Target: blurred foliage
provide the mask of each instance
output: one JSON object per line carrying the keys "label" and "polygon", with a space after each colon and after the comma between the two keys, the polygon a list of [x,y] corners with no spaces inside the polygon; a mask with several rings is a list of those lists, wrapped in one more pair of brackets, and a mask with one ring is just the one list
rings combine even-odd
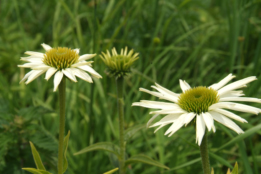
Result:
{"label": "blurred foliage", "polygon": [[[153,96],[139,92],[138,87],[148,88],[155,82],[175,92],[181,92],[179,86],[178,79],[184,79],[193,86],[201,85],[208,86],[220,80],[229,73],[237,75],[236,80],[253,75],[257,76],[258,80],[252,83],[244,91],[248,97],[261,98],[260,86],[261,82],[261,25],[260,0],[229,0],[225,1],[203,0],[109,0],[92,0],[88,1],[78,0],[71,1],[59,0],[42,0],[34,1],[2,0],[0,7],[1,20],[0,25],[0,109],[0,173],[10,174],[23,173],[21,167],[34,167],[33,160],[30,150],[29,141],[33,142],[38,150],[48,171],[55,170],[56,150],[57,145],[56,140],[58,133],[58,94],[52,92],[53,80],[45,81],[43,75],[28,85],[19,84],[20,80],[28,70],[18,68],[19,60],[25,51],[44,51],[39,44],[44,43],[54,46],[64,46],[81,49],[80,54],[93,53],[99,54],[107,49],[114,47],[118,50],[126,46],[138,53],[140,57],[130,75],[126,77],[125,108],[126,130],[138,124],[146,124],[150,117],[148,109],[137,107],[130,107],[132,103],[142,99],[155,100]],[[88,84],[80,79],[78,83],[69,82],[66,90],[67,94],[66,105],[66,133],[69,129],[71,133],[68,149],[68,156],[69,167],[67,173],[103,173],[117,167],[113,156],[100,151],[74,156],[72,154],[91,144],[108,141],[117,144],[118,128],[114,79],[108,78],[104,72],[105,66],[97,55],[94,59],[94,68],[104,77],[100,80],[95,80],[93,84]],[[201,173],[201,166],[198,147],[195,143],[195,130],[189,126],[180,130],[170,138],[164,136],[164,128],[155,134],[152,129],[142,129],[129,140],[127,146],[127,156],[134,156],[142,153],[168,166],[170,170],[162,169],[143,164],[132,164],[128,166],[128,174],[139,173],[145,174],[158,173]],[[218,150],[222,146],[236,137],[236,133],[219,124],[215,124],[218,132],[209,134],[211,156],[210,161],[216,173],[223,173],[237,161],[240,167],[238,173],[257,174],[261,169],[261,156],[260,129],[253,133]],[[250,123],[245,124],[237,123],[242,129],[246,131],[259,125],[261,116],[238,113]],[[252,106],[261,107],[257,103]]]}

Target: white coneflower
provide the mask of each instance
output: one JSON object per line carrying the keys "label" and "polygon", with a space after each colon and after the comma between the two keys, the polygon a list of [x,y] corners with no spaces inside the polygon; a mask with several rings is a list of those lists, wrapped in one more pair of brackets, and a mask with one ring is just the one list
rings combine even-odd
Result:
{"label": "white coneflower", "polygon": [[230,74],[219,82],[208,87],[203,87],[203,86],[191,88],[189,84],[182,80],[180,80],[180,86],[183,92],[184,93],[178,94],[173,92],[157,84],[151,87],[158,91],[158,92],[146,90],[140,87],[140,91],[142,91],[163,99],[170,101],[171,102],[161,102],[141,100],[142,101],[134,103],[131,105],[155,109],[161,109],[161,110],[150,112],[150,114],[157,114],[149,120],[148,125],[160,114],[166,115],[165,117],[151,126],[152,127],[159,126],[155,132],[164,126],[170,124],[172,124],[164,134],[171,136],[183,126],[189,124],[195,117],[196,121],[196,142],[199,146],[205,133],[206,126],[209,132],[211,129],[215,132],[214,120],[237,132],[238,134],[243,133],[243,130],[230,119],[233,119],[242,122],[247,122],[246,120],[235,114],[229,111],[225,110],[226,109],[250,113],[257,114],[261,112],[261,109],[243,104],[236,103],[233,101],[252,102],[261,103],[261,100],[256,98],[243,97],[243,91],[236,90],[243,87],[244,87],[249,83],[257,79],[253,76],[225,85],[236,76]]}
{"label": "white coneflower", "polygon": [[30,51],[26,51],[25,54],[29,55],[29,57],[22,57],[21,60],[29,62],[22,65],[18,65],[18,67],[31,68],[32,70],[26,74],[20,83],[26,80],[28,81],[24,82],[27,84],[31,82],[35,79],[42,74],[46,72],[45,79],[48,80],[54,74],[54,91],[56,91],[64,75],[74,82],[77,82],[76,76],[88,82],[92,83],[92,78],[85,71],[89,72],[93,76],[98,78],[102,78],[101,75],[96,72],[91,66],[92,61],[87,62],[86,60],[93,58],[97,54],[85,54],[79,57],[79,49],[72,49],[64,47],[53,48],[48,45],[43,43],[42,45],[46,52],[44,53]]}

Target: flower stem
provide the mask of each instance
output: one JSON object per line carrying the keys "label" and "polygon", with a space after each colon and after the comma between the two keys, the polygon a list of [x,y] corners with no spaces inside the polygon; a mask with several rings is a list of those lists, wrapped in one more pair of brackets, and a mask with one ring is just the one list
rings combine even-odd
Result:
{"label": "flower stem", "polygon": [[64,140],[65,122],[65,95],[66,79],[64,76],[60,84],[59,85],[59,103],[60,109],[59,126],[59,139],[58,156],[58,174],[62,174],[63,172],[63,146]]}
{"label": "flower stem", "polygon": [[119,168],[120,174],[125,174],[125,150],[124,133],[124,116],[123,107],[124,103],[123,96],[123,91],[124,77],[118,77],[120,78],[116,78],[117,94],[118,113],[119,119],[119,129],[120,147],[120,153],[119,164]]}
{"label": "flower stem", "polygon": [[206,131],[201,144],[200,147],[200,151],[201,155],[202,165],[204,173],[205,174],[210,174],[210,165],[208,152],[207,139],[207,131]]}

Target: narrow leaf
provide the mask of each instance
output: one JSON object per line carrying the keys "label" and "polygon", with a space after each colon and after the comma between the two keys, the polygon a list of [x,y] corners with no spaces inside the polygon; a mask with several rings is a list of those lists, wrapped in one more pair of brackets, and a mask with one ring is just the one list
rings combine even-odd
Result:
{"label": "narrow leaf", "polygon": [[116,170],[117,172],[119,168],[116,168],[114,169],[104,173],[105,174],[111,174],[115,172]]}
{"label": "narrow leaf", "polygon": [[261,124],[258,125],[253,127],[249,129],[244,133],[237,136],[231,140],[227,143],[220,147],[217,151],[218,151],[232,144],[236,144],[234,143],[241,141],[246,138],[255,133],[259,130],[261,129]]}
{"label": "narrow leaf", "polygon": [[130,139],[133,135],[137,133],[137,132],[145,127],[145,125],[136,125],[138,126],[134,126],[126,130],[124,136],[124,140],[126,141]]}
{"label": "narrow leaf", "polygon": [[167,169],[169,169],[168,167],[164,165],[157,161],[156,161],[145,155],[138,155],[134,156],[125,161],[125,167],[130,164],[139,162],[155,166]]}
{"label": "narrow leaf", "polygon": [[68,162],[66,156],[66,154],[68,146],[69,137],[70,135],[70,131],[68,131],[68,133],[66,137],[64,139],[64,148],[63,146],[64,152],[63,167],[63,172],[64,174],[67,169],[68,167]]}
{"label": "narrow leaf", "polygon": [[97,143],[89,146],[83,149],[78,152],[74,153],[74,155],[77,155],[85,153],[92,151],[98,150],[102,150],[107,151],[113,153],[119,157],[119,147],[116,145],[110,142],[99,142],[101,143]]}
{"label": "narrow leaf", "polygon": [[209,155],[213,158],[216,160],[214,161],[217,161],[226,166],[232,168],[233,166],[228,162],[226,162],[228,161],[219,156],[214,153],[210,152],[209,151]]}
{"label": "narrow leaf", "polygon": [[34,174],[52,174],[50,172],[43,170],[32,168],[21,168],[24,170],[30,172]]}
{"label": "narrow leaf", "polygon": [[211,172],[211,174],[214,174],[214,169],[212,167]]}
{"label": "narrow leaf", "polygon": [[237,162],[236,162],[234,167],[231,173],[232,174],[238,174],[238,166]]}
{"label": "narrow leaf", "polygon": [[43,164],[39,154],[36,149],[32,142],[30,142],[30,144],[34,160],[35,163],[37,168],[38,169],[46,171],[46,170]]}

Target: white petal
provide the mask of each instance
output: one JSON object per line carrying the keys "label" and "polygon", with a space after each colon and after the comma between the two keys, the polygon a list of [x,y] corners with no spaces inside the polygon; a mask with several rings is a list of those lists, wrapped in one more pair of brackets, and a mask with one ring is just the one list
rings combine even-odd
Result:
{"label": "white petal", "polygon": [[218,113],[214,111],[210,111],[209,113],[211,114],[214,119],[215,120],[231,129],[238,133],[238,134],[243,133],[243,130],[231,120],[230,119],[226,117],[221,114]]}
{"label": "white petal", "polygon": [[177,94],[163,87],[156,83],[155,82],[156,87],[154,87],[155,89],[162,93],[166,93],[173,96],[179,97],[180,94]]}
{"label": "white petal", "polygon": [[239,116],[233,113],[226,110],[220,109],[214,109],[216,110],[212,110],[226,116],[236,120],[242,122],[242,123],[247,122],[246,120]]}
{"label": "white petal", "polygon": [[81,61],[83,62],[74,63],[76,64],[71,65],[71,67],[76,68],[80,66],[89,65],[91,64],[90,60],[89,62]]}
{"label": "white petal", "polygon": [[247,84],[257,79],[255,76],[250,76],[252,77],[248,77],[244,79],[234,82],[224,87],[219,90],[218,89],[218,94],[221,95],[229,91],[243,87]]}
{"label": "white petal", "polygon": [[93,83],[91,76],[85,72],[79,69],[75,68],[71,68],[71,69],[77,77],[78,77],[90,83]]}
{"label": "white petal", "polygon": [[33,71],[30,75],[25,83],[27,84],[31,82],[45,72],[45,70],[33,70]]}
{"label": "white petal", "polygon": [[96,56],[96,54],[85,54],[79,57],[79,61],[86,60],[90,59]]}
{"label": "white petal", "polygon": [[80,50],[81,49],[77,48],[73,50],[76,51],[77,54],[79,54]]}
{"label": "white petal", "polygon": [[47,80],[49,80],[52,75],[57,71],[57,69],[53,67],[52,67],[48,69],[46,73],[45,78]]}
{"label": "white petal", "polygon": [[216,103],[210,106],[209,109],[210,110],[212,110],[222,108],[230,109],[232,106],[233,105],[235,105],[235,103],[227,102],[219,102],[217,103]]}
{"label": "white petal", "polygon": [[180,108],[181,109],[177,109],[173,110],[174,109],[170,110],[163,110],[153,111],[148,114],[178,114],[187,113],[187,112],[183,110]]}
{"label": "white petal", "polygon": [[261,109],[254,107],[242,104],[230,102],[226,102],[226,103],[230,103],[233,104],[229,109],[243,112],[252,113],[257,115],[257,114],[261,112]]}
{"label": "white petal", "polygon": [[63,72],[59,71],[55,74],[54,79],[54,90],[52,91],[56,91],[63,77]]}
{"label": "white petal", "polygon": [[44,57],[44,54],[39,52],[30,51],[26,51],[25,54],[32,56],[35,56]]}
{"label": "white petal", "polygon": [[199,146],[200,146],[205,133],[205,123],[202,116],[197,115],[196,122],[196,144],[197,142]]}
{"label": "white petal", "polygon": [[224,86],[225,85],[231,80],[235,77],[236,76],[234,76],[231,74],[230,74],[227,76],[219,82],[216,84],[214,84],[208,87],[211,88],[215,90],[217,90]]}
{"label": "white petal", "polygon": [[170,96],[171,95],[166,96],[168,95],[164,95],[158,92],[150,91],[146,89],[142,88],[139,88],[139,90],[150,94],[160,98],[161,99],[165,99],[176,103],[179,101],[175,98]]}
{"label": "white petal", "polygon": [[181,114],[171,114],[169,115],[168,115],[164,117],[159,121],[155,123],[151,126],[149,127],[153,127],[158,126],[164,124],[165,125],[170,123],[174,123],[174,121],[175,121],[179,118]]}
{"label": "white petal", "polygon": [[77,67],[77,68],[87,71],[93,75],[93,76],[97,78],[101,78],[103,77],[94,70],[94,69],[87,65],[83,65],[85,66],[81,66]]}
{"label": "white petal", "polygon": [[148,108],[157,109],[180,109],[180,108],[177,104],[164,102],[149,101],[147,100],[141,100],[141,102],[136,102],[131,105],[134,106],[139,106]]}
{"label": "white petal", "polygon": [[220,98],[221,100],[221,98],[232,97],[237,97],[244,96],[244,95],[242,90],[238,90],[240,91],[230,91],[219,96]]}
{"label": "white petal", "polygon": [[181,128],[184,124],[185,119],[187,115],[187,113],[180,115],[178,119],[173,123],[165,133],[164,135],[170,134],[168,136],[170,137],[172,135]]}
{"label": "white petal", "polygon": [[50,66],[43,64],[40,65],[32,67],[31,68],[35,70],[45,70],[46,71],[50,68],[52,68]]}
{"label": "white petal", "polygon": [[180,86],[183,92],[184,92],[189,89],[192,88],[188,85],[189,84],[184,81],[180,79],[179,82],[180,82]]}
{"label": "white petal", "polygon": [[26,80],[35,70],[32,70],[26,74],[25,75],[21,81],[18,83],[20,83]]}
{"label": "white petal", "polygon": [[191,122],[191,121],[196,115],[197,114],[190,112],[192,113],[188,113],[186,117],[184,123],[186,127],[187,125],[187,124]]}
{"label": "white petal", "polygon": [[153,115],[153,116],[147,123],[147,127],[149,127],[151,123],[154,119],[160,115],[161,114],[157,114]]}
{"label": "white petal", "polygon": [[41,44],[43,48],[47,51],[51,50],[52,48],[52,47],[44,43]]}
{"label": "white petal", "polygon": [[172,98],[176,101],[178,101],[178,96],[180,95],[172,93],[171,93],[156,87],[157,86],[150,86],[153,88],[157,90],[164,96],[166,96]]}
{"label": "white petal", "polygon": [[208,131],[211,131],[212,126],[213,128],[214,122],[213,117],[211,115],[211,113],[210,115],[207,111],[206,113],[202,113],[201,116],[202,116],[206,126],[207,126]]}
{"label": "white petal", "polygon": [[223,101],[221,102],[226,101],[237,101],[252,102],[261,103],[261,99],[256,98],[244,97],[227,97],[225,98],[220,98],[219,102],[220,101]]}
{"label": "white petal", "polygon": [[37,63],[33,62],[35,63],[26,63],[22,65],[18,65],[18,67],[28,68],[32,68],[37,66],[46,65],[42,63]]}
{"label": "white petal", "polygon": [[[42,58],[37,57],[33,57],[29,56],[27,59],[27,57],[25,58],[21,58],[22,61],[25,61],[33,63],[43,63]],[[30,59],[30,57],[31,57],[31,58]]]}
{"label": "white petal", "polygon": [[75,82],[77,82],[76,78],[74,74],[71,70],[70,68],[65,68],[67,69],[62,69],[63,74],[65,75],[70,79]]}

